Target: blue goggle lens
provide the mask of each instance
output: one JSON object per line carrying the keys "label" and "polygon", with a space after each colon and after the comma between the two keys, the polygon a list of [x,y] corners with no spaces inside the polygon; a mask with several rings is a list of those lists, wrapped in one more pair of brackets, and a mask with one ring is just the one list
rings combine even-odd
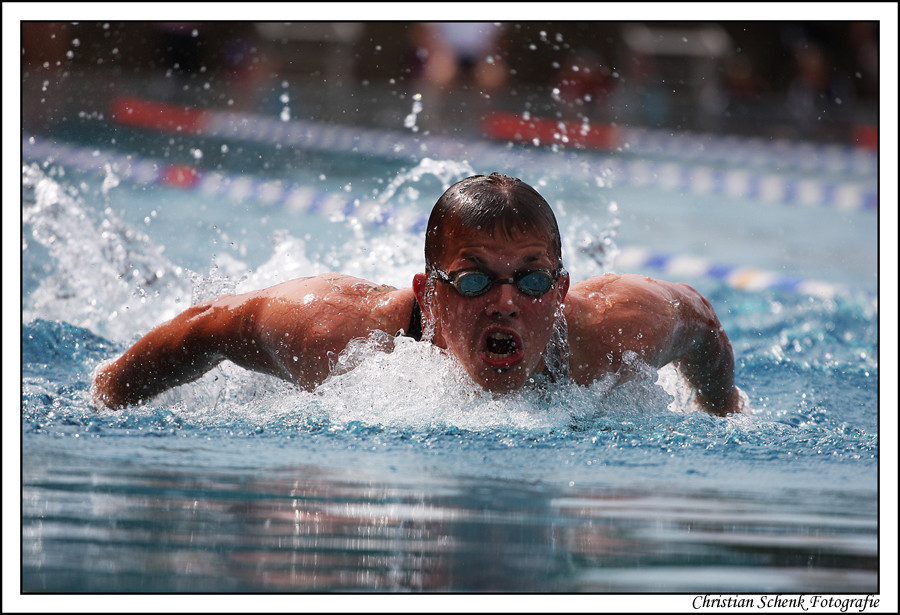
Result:
{"label": "blue goggle lens", "polygon": [[478,296],[487,292],[496,284],[509,283],[515,284],[519,291],[527,295],[537,297],[544,295],[552,288],[558,278],[545,270],[536,270],[519,272],[513,279],[499,280],[482,271],[473,271],[463,272],[451,277],[443,271],[435,270],[437,279],[453,286],[462,295],[468,297]]}

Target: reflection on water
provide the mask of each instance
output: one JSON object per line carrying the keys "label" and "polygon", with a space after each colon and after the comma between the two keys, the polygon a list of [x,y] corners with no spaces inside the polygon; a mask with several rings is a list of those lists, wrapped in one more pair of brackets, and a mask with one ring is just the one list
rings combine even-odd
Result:
{"label": "reflection on water", "polygon": [[859,501],[840,505],[841,493],[769,497],[716,493],[681,494],[597,487],[561,489],[529,483],[456,479],[431,482],[370,482],[308,466],[274,470],[212,472],[145,470],[132,465],[115,468],[80,467],[64,456],[25,469],[23,487],[23,587],[26,592],[174,592],[494,591],[517,592],[844,591],[871,592],[877,588],[877,528],[875,516],[860,515]]}

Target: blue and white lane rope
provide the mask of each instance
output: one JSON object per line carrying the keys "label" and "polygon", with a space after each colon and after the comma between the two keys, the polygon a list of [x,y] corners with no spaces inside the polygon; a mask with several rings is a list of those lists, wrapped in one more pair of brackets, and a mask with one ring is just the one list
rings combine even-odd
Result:
{"label": "blue and white lane rope", "polygon": [[[766,147],[759,143],[745,146],[734,138],[720,137],[710,153],[707,146],[692,142],[690,137],[673,139],[679,161],[617,157],[584,151],[544,150],[504,146],[482,141],[464,141],[435,137],[421,137],[393,131],[321,124],[297,120],[286,122],[271,117],[215,112],[210,114],[202,135],[211,138],[235,139],[337,153],[353,153],[397,159],[419,160],[424,156],[440,159],[466,160],[486,168],[519,168],[571,174],[577,172],[608,175],[613,186],[655,187],[697,195],[716,195],[792,205],[832,207],[841,210],[877,210],[878,200],[872,166],[877,167],[877,159],[871,153],[782,141]],[[864,178],[833,181],[810,177],[786,177],[780,172],[695,163],[723,160],[738,164],[745,155],[754,160],[774,155],[776,167],[790,162],[795,166],[806,160],[809,168],[831,177],[839,169],[863,167]],[[662,144],[663,135],[630,129],[624,139],[633,139],[645,145],[628,148],[632,154],[671,147]],[[703,156],[688,156],[689,151],[708,153]],[[813,166],[823,156],[825,167]]]}
{"label": "blue and white lane rope", "polygon": [[42,164],[58,164],[71,171],[97,175],[103,177],[113,174],[117,179],[139,185],[160,185],[187,190],[195,190],[205,195],[239,201],[251,201],[267,207],[328,217],[336,215],[355,216],[362,222],[375,226],[391,225],[401,231],[424,232],[427,224],[427,215],[410,210],[395,210],[373,199],[355,196],[344,193],[315,190],[307,186],[250,175],[238,175],[209,171],[186,165],[128,155],[116,150],[106,150],[50,141],[26,136],[23,140],[23,160]]}
{"label": "blue and white lane rope", "polygon": [[[789,179],[776,174],[764,174],[674,163],[606,158],[602,163],[617,183],[626,183],[634,187],[654,187],[700,195],[712,195],[810,207],[822,206],[845,210],[877,211],[877,191],[860,184],[841,182],[827,182],[811,179]],[[567,173],[580,169],[588,169],[595,173],[601,165],[582,160],[570,165],[570,158],[564,155],[521,150],[516,151],[478,143],[469,148],[461,142],[434,139],[430,141],[428,153],[441,159],[476,159],[489,168],[507,168],[515,166]],[[413,153],[406,144],[390,139],[387,133],[365,135],[344,127],[329,129],[316,125],[310,130],[298,125],[284,135],[283,144],[296,147],[346,152],[347,143],[355,143],[353,150],[360,153],[412,157]],[[23,147],[42,148],[48,157],[65,156],[67,165],[90,165],[94,163],[92,156],[75,150],[97,151],[64,144],[49,147],[44,141],[35,140],[30,144],[23,142]],[[116,151],[104,151],[106,162],[117,161],[121,168],[136,167],[133,172],[152,178],[156,171],[134,157]],[[243,138],[239,124],[234,124],[228,135],[217,135],[231,139]],[[236,186],[243,186],[245,181],[236,181]]]}
{"label": "blue and white lane rope", "polygon": [[629,128],[623,130],[623,141],[630,153],[644,157],[661,156],[673,157],[685,161],[703,161],[708,163],[738,165],[746,168],[769,167],[830,175],[843,174],[868,179],[874,178],[878,171],[878,157],[876,152],[862,148],[835,144],[820,144],[782,139],[775,140],[731,135],[717,135],[694,133],[683,131],[676,133],[655,129]]}
{"label": "blue and white lane rope", "polygon": [[[112,171],[119,179],[142,185],[161,184],[239,201],[251,200],[266,206],[331,218],[335,214],[357,217],[361,222],[373,226],[389,225],[401,232],[424,233],[427,223],[427,215],[410,210],[395,210],[380,202],[339,193],[315,190],[309,187],[249,176],[229,175],[217,172],[197,172],[187,179],[172,172],[183,172],[182,166],[130,156],[117,152],[50,142],[35,138],[24,138],[23,143],[23,159],[40,163],[60,164],[71,170],[103,176]],[[826,298],[848,294],[850,289],[825,282],[793,278],[754,268],[726,265],[691,256],[665,254],[638,247],[620,248],[615,260],[616,269],[622,271],[656,271],[677,278],[710,279],[740,290],[756,291],[777,289]],[[585,251],[589,256],[591,251],[589,246]],[[867,293],[870,299],[875,299],[871,293]]]}
{"label": "blue and white lane rope", "polygon": [[[756,268],[722,264],[693,256],[668,254],[651,250],[647,248],[633,246],[620,249],[615,258],[615,270],[620,271],[644,271],[651,270],[674,279],[707,279],[721,282],[732,288],[749,291],[780,290],[829,299],[838,296],[846,296],[852,294],[852,290],[842,286],[821,281],[796,278]],[[877,295],[866,291],[865,295],[872,301],[877,301]]]}

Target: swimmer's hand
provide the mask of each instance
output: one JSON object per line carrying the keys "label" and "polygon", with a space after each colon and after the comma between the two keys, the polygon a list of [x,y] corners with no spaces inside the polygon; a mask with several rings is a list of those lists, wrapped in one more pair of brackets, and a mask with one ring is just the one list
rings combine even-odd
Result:
{"label": "swimmer's hand", "polygon": [[115,410],[120,409],[128,405],[128,402],[115,392],[113,385],[113,381],[112,372],[114,360],[110,359],[101,363],[92,373],[92,382],[90,388],[90,402],[93,407],[98,410],[111,409]]}
{"label": "swimmer's hand", "polygon": [[736,386],[734,388],[737,397],[735,402],[731,411],[733,413],[738,413],[748,415],[753,414],[750,404],[749,398],[745,392]]}
{"label": "swimmer's hand", "polygon": [[702,394],[700,394],[699,404],[703,410],[715,415],[724,416],[731,414],[752,414],[748,397],[738,386],[733,386],[730,394],[723,403],[713,404],[703,398]]}

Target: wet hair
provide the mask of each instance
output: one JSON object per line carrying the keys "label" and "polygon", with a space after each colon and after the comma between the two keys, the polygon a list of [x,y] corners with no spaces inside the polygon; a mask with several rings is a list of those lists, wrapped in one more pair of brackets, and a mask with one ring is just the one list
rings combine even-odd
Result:
{"label": "wet hair", "polygon": [[554,256],[561,262],[561,239],[555,215],[546,200],[532,187],[521,180],[498,173],[487,175],[477,175],[461,180],[446,190],[436,203],[430,215],[425,237],[425,253],[426,269],[436,266],[443,255],[444,239],[460,231],[475,231],[511,237],[513,232],[546,235],[550,239]]}

